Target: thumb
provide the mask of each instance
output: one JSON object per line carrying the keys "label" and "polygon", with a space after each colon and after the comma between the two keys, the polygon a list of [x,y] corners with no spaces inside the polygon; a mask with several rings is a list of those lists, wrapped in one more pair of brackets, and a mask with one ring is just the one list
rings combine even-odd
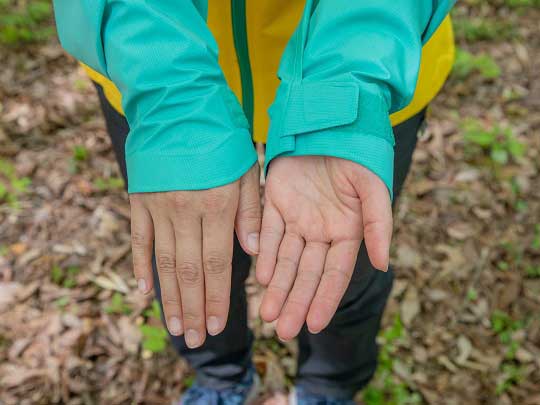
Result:
{"label": "thumb", "polygon": [[253,255],[259,254],[259,237],[261,222],[261,204],[260,189],[259,166],[256,162],[253,167],[240,179],[240,194],[235,225],[237,236],[242,247],[246,253]]}
{"label": "thumb", "polygon": [[384,271],[388,271],[389,261],[389,255],[393,224],[391,203],[389,193],[386,186],[379,177],[369,170],[363,167],[359,167],[359,171],[356,179],[353,183],[362,205],[363,235],[366,247],[371,264],[377,269]]}

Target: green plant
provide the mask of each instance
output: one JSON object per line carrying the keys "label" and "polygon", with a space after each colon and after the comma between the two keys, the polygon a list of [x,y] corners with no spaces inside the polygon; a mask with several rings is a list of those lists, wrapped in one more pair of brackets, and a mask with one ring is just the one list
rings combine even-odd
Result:
{"label": "green plant", "polygon": [[457,48],[456,57],[452,72],[452,76],[458,80],[463,80],[465,79],[474,73],[479,73],[483,78],[492,80],[501,76],[501,70],[500,68],[493,58],[486,54],[475,55],[467,51]]}
{"label": "green plant", "polygon": [[[148,323],[145,323],[139,326],[143,337],[142,344],[143,349],[154,353],[158,353],[162,352],[166,349],[168,340],[167,339],[168,334],[164,327],[159,323],[159,327]],[[159,304],[156,300],[153,300],[151,307],[144,312],[147,321],[150,319],[158,320],[160,322],[161,317],[161,312]]]}
{"label": "green plant", "polygon": [[54,301],[54,305],[61,309],[63,309],[69,304],[70,300],[68,296],[62,296]]}
{"label": "green plant", "polygon": [[465,18],[455,17],[453,21],[456,37],[457,39],[469,42],[473,42],[485,40],[506,40],[514,38],[517,36],[517,31],[515,27],[507,22],[503,22],[491,20],[484,18]]}
{"label": "green plant", "polygon": [[469,119],[464,122],[462,126],[464,138],[467,146],[472,146],[472,149],[480,149],[488,153],[493,162],[500,165],[506,165],[511,158],[515,160],[522,156],[525,151],[525,146],[514,134],[510,128],[505,128],[497,126],[487,129],[477,120]]}
{"label": "green plant", "polygon": [[511,386],[519,384],[523,377],[523,371],[521,367],[517,365],[509,363],[503,363],[501,370],[502,372],[501,377],[501,381],[497,385],[496,390],[496,394],[500,395],[507,391]]}
{"label": "green plant", "polygon": [[0,203],[6,203],[11,207],[17,209],[20,205],[19,198],[22,194],[26,193],[31,182],[29,178],[25,177],[19,178],[16,173],[14,166],[7,161],[0,159]]}
{"label": "green plant", "polygon": [[504,0],[505,5],[506,5],[511,8],[519,8],[536,7],[540,7],[540,0]]}
{"label": "green plant", "polygon": [[52,282],[56,284],[65,288],[74,288],[77,284],[76,278],[80,271],[78,267],[73,266],[63,269],[59,265],[54,265],[51,270],[50,276]]}
{"label": "green plant", "polygon": [[195,376],[194,374],[190,374],[185,377],[184,377],[182,382],[185,389],[189,388],[194,384],[195,380]]}
{"label": "green plant", "polygon": [[83,163],[89,159],[89,151],[85,146],[81,145],[75,145],[72,151],[72,158],[70,164],[70,173],[77,173],[81,168]]}
{"label": "green plant", "polygon": [[108,178],[97,178],[93,183],[94,187],[100,191],[106,191],[122,189],[124,188],[124,182],[122,178],[118,177],[110,177]]}
{"label": "green plant", "polygon": [[158,353],[162,352],[166,349],[167,345],[167,333],[163,327],[153,326],[154,325],[142,324],[140,328],[143,338],[142,346],[144,350],[147,350],[153,353]]}
{"label": "green plant", "polygon": [[540,265],[530,265],[525,268],[525,272],[528,278],[540,278]]}
{"label": "green plant", "polygon": [[476,301],[478,298],[478,291],[473,287],[472,287],[468,289],[467,294],[467,300],[470,301]]}
{"label": "green plant", "polygon": [[132,311],[131,307],[125,302],[124,297],[121,293],[115,292],[112,297],[109,305],[105,307],[105,312],[111,314],[120,314],[129,315]]}
{"label": "green plant", "polygon": [[30,0],[26,1],[14,0],[0,0],[0,44],[11,45],[9,46],[18,45],[24,43],[38,42],[46,40],[54,34],[54,30],[51,26],[52,7],[49,0]]}
{"label": "green plant", "polygon": [[534,250],[540,250],[540,224],[536,224],[534,228],[534,236],[533,240],[531,244],[531,248]]}
{"label": "green plant", "polygon": [[525,323],[521,320],[512,319],[507,313],[497,310],[492,313],[491,322],[492,329],[498,336],[501,343],[506,347],[505,360],[501,365],[500,369],[501,373],[501,379],[496,388],[497,395],[504,393],[513,385],[519,384],[522,377],[522,369],[515,360],[516,353],[520,346],[519,342],[514,339],[514,334],[525,327]]}
{"label": "green plant", "polygon": [[88,158],[89,154],[88,150],[85,146],[81,145],[76,145],[73,149],[73,158],[74,160],[79,162],[86,161]]}
{"label": "green plant", "polygon": [[515,270],[521,267],[523,263],[524,257],[524,250],[522,245],[511,242],[505,241],[499,244],[501,250],[501,254],[496,264],[498,269],[504,271]]}
{"label": "green plant", "polygon": [[507,313],[497,310],[493,312],[491,319],[491,326],[493,331],[498,335],[499,339],[507,348],[506,357],[508,359],[514,359],[516,351],[519,347],[519,342],[515,341],[513,337],[513,334],[524,327],[524,322],[520,320],[513,320]]}
{"label": "green plant", "polygon": [[521,212],[527,212],[529,205],[527,200],[523,199],[523,194],[520,183],[514,175],[509,181],[513,199],[514,203],[514,207],[516,211]]}
{"label": "green plant", "polygon": [[151,306],[144,311],[144,316],[148,318],[152,318],[156,320],[160,320],[161,318],[161,311],[160,306],[157,300],[153,300]]}
{"label": "green plant", "polygon": [[407,385],[401,382],[394,376],[393,372],[395,353],[397,349],[394,344],[404,337],[404,329],[399,315],[396,315],[391,326],[384,330],[379,337],[382,343],[379,355],[379,365],[374,380],[363,392],[363,400],[366,405],[414,405],[422,403],[420,394],[411,390]]}

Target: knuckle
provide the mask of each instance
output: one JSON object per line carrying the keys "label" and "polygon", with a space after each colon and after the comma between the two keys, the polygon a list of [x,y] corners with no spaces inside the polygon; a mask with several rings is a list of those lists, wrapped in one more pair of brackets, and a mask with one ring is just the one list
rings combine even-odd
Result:
{"label": "knuckle", "polygon": [[263,225],[261,228],[261,238],[267,238],[272,240],[277,239],[281,240],[282,236],[283,236],[283,232],[279,229],[269,225]]}
{"label": "knuckle", "polygon": [[224,274],[229,266],[231,262],[226,260],[222,256],[215,254],[211,254],[204,258],[204,272],[211,275],[217,275]]}
{"label": "knuckle", "polygon": [[145,233],[140,231],[134,230],[131,233],[131,235],[132,247],[136,249],[146,248],[149,244],[149,239]]}
{"label": "knuckle", "polygon": [[183,317],[184,323],[193,325],[197,325],[201,323],[202,318],[202,314],[190,311],[184,311],[183,313]]}
{"label": "knuckle", "polygon": [[259,220],[261,215],[260,204],[256,201],[244,201],[241,205],[238,212],[241,217],[246,220]]}
{"label": "knuckle", "polygon": [[224,297],[218,293],[217,292],[211,293],[213,292],[207,292],[206,298],[205,298],[207,306],[209,306],[220,310],[224,309],[224,308],[227,303]]}
{"label": "knuckle", "polygon": [[284,296],[285,296],[289,293],[289,289],[281,285],[275,283],[269,285],[267,291],[273,295]]}
{"label": "knuckle", "polygon": [[339,305],[340,298],[335,296],[328,293],[322,293],[318,295],[318,299],[326,306],[329,308],[332,308],[337,307],[338,303]]}
{"label": "knuckle", "polygon": [[350,279],[350,275],[341,268],[339,267],[330,267],[325,270],[325,277],[329,279],[332,285],[336,286],[336,287],[341,289],[345,288],[348,284]]}
{"label": "knuckle", "polygon": [[179,278],[183,284],[188,285],[198,285],[201,281],[201,269],[199,264],[192,262],[185,261],[178,264],[176,270]]}
{"label": "knuckle", "polygon": [[170,273],[175,271],[175,256],[169,253],[162,252],[158,252],[156,255],[156,259],[158,270],[164,273]]}
{"label": "knuckle", "polygon": [[184,192],[176,192],[173,197],[173,201],[174,207],[178,210],[183,210],[189,207],[191,200],[188,196],[190,195]]}
{"label": "knuckle", "polygon": [[384,217],[386,218],[377,219],[373,219],[365,221],[364,227],[367,229],[370,229],[374,231],[383,230],[390,228],[392,228],[393,224],[393,218],[391,217]]}
{"label": "knuckle", "polygon": [[297,277],[298,282],[302,284],[303,285],[310,285],[317,284],[320,280],[320,275],[315,271],[305,270],[303,271],[299,271]]}
{"label": "knuckle", "polygon": [[279,256],[277,260],[277,264],[276,267],[281,268],[292,269],[296,269],[298,266],[298,260],[292,258],[288,256]]}
{"label": "knuckle", "polygon": [[225,210],[229,204],[230,199],[230,195],[225,189],[221,188],[214,188],[206,191],[203,199],[203,204],[205,209],[215,212],[221,212]]}
{"label": "knuckle", "polygon": [[287,298],[287,302],[286,305],[290,307],[294,307],[301,308],[307,307],[309,304],[309,302],[302,301],[300,298],[292,297],[291,296]]}
{"label": "knuckle", "polygon": [[180,304],[180,300],[178,296],[174,296],[168,295],[167,296],[163,296],[162,299],[164,306],[176,306]]}

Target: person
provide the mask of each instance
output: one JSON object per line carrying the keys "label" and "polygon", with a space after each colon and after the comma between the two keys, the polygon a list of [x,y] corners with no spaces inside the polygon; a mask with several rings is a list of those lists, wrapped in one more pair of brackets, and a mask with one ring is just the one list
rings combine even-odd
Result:
{"label": "person", "polygon": [[[259,314],[265,322],[276,322],[276,332],[281,340],[299,339],[299,366],[291,402],[299,404],[350,404],[355,393],[369,382],[377,366],[376,336],[394,275],[388,266],[392,224],[392,203],[404,183],[426,107],[441,88],[452,66],[454,49],[449,12],[455,0],[380,0],[376,2],[337,0],[184,0],[53,0],[59,37],[64,48],[82,62],[98,89],[109,133],[129,191],[134,274],[140,290],[146,294],[154,289],[162,305],[164,319],[175,348],[196,370],[196,383],[182,395],[182,404],[231,404],[249,402],[256,377],[250,357],[253,337],[247,326],[245,281],[250,269],[250,255],[256,255],[256,278],[266,288]],[[259,167],[254,142],[266,142],[264,210],[260,206]]]}

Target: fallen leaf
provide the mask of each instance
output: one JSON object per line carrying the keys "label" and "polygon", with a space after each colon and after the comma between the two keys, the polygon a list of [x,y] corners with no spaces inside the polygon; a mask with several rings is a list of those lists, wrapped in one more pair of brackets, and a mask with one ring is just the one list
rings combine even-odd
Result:
{"label": "fallen leaf", "polygon": [[417,316],[420,311],[420,304],[417,289],[412,285],[408,287],[403,300],[400,307],[401,314],[401,318],[405,326],[409,327],[416,316]]}

